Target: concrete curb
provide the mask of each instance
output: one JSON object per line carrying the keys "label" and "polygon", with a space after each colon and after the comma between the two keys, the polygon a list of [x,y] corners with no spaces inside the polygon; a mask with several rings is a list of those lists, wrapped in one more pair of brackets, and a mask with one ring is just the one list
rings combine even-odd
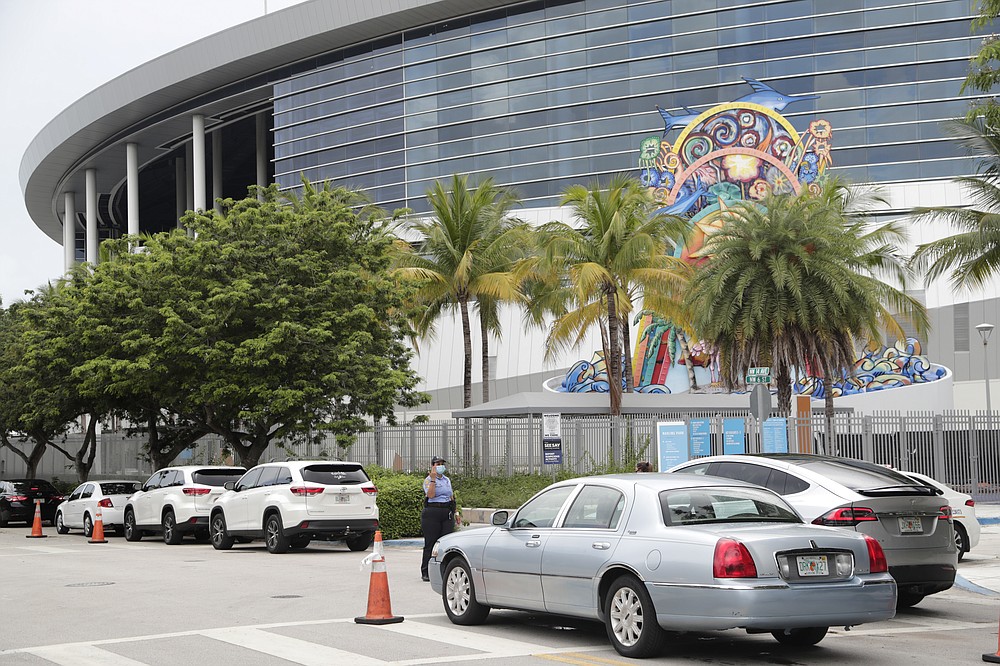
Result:
{"label": "concrete curb", "polygon": [[955,579],[954,586],[974,593],[993,598],[1000,598],[1000,593],[976,584],[972,582],[960,575],[956,575]]}

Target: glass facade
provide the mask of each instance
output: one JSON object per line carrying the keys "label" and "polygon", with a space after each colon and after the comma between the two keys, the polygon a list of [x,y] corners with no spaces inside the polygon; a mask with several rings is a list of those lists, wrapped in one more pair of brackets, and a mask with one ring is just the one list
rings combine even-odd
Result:
{"label": "glass facade", "polygon": [[820,99],[796,103],[783,112],[800,131],[811,119],[826,118],[833,125],[833,170],[854,182],[887,182],[950,177],[974,172],[974,163],[942,132],[941,121],[965,115],[969,99],[959,91],[980,38],[970,34],[971,0],[631,0],[547,0],[521,3],[412,30],[325,55],[326,66],[281,81],[274,86],[274,178],[283,189],[297,187],[302,176],[365,188],[380,205],[426,211],[425,192],[434,181],[461,172],[514,187],[528,207],[556,205],[564,187],[620,171],[636,171],[640,139],[664,130],[658,107],[682,113],[684,106],[700,111],[752,92],[740,77],[759,79],[786,94],[819,94]]}

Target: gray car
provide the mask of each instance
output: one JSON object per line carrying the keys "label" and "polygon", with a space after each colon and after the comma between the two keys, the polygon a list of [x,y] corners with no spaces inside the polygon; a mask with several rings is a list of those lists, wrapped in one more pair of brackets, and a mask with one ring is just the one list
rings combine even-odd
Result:
{"label": "gray car", "polygon": [[888,619],[895,615],[896,589],[879,543],[866,535],[805,524],[797,513],[774,492],[740,482],[685,474],[629,474],[578,478],[549,485],[515,512],[499,511],[493,514],[492,526],[445,535],[434,545],[429,570],[432,589],[442,595],[445,610],[452,623],[463,625],[483,623],[492,608],[539,611],[604,621],[611,644],[623,657],[645,657],[657,654],[664,647],[668,631],[743,629],[753,633],[770,632],[780,643],[811,646],[823,639],[829,626],[847,626]]}
{"label": "gray car", "polygon": [[940,492],[886,467],[863,461],[837,457],[806,454],[767,454],[763,455],[726,455],[701,458],[677,465],[668,471],[710,475],[741,480],[769,488],[779,494],[809,522],[848,529],[875,537],[884,549],[891,573],[898,584],[898,607],[903,608],[916,604],[927,595],[945,590],[952,586],[956,575],[958,557],[950,508]]}

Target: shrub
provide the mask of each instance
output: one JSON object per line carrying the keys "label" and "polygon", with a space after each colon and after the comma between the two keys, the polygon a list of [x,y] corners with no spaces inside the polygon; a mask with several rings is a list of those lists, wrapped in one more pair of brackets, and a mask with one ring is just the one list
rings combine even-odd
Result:
{"label": "shrub", "polygon": [[378,490],[377,502],[379,509],[379,518],[383,539],[387,540],[421,535],[420,517],[423,503],[422,479],[411,475],[390,473],[378,476],[376,483]]}

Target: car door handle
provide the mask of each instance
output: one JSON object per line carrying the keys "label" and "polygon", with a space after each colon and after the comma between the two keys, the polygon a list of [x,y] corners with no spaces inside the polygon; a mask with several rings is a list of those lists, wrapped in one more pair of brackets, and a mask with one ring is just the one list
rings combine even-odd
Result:
{"label": "car door handle", "polygon": [[540,541],[534,540],[530,540],[526,542],[525,541],[525,546],[529,548],[536,548],[540,546]]}
{"label": "car door handle", "polygon": [[610,548],[610,542],[592,542],[592,548],[599,550],[606,550]]}

